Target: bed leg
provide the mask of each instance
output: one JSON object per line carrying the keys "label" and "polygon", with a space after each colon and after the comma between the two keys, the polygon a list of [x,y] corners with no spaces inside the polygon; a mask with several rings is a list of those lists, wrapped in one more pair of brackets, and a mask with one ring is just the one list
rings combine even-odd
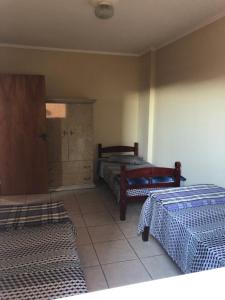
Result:
{"label": "bed leg", "polygon": [[120,220],[123,221],[126,219],[126,211],[127,205],[126,188],[126,175],[125,177],[126,168],[125,166],[121,166],[121,171],[120,188]]}
{"label": "bed leg", "polygon": [[120,199],[120,221],[125,221],[126,219],[126,209],[127,211],[126,202],[125,204],[124,199]]}
{"label": "bed leg", "polygon": [[149,227],[145,227],[143,232],[142,233],[142,240],[144,241],[148,241],[149,237]]}

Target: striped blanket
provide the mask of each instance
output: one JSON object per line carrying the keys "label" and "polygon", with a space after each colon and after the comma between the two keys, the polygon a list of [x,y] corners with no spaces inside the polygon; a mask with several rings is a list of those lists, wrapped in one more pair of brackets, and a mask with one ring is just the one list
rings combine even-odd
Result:
{"label": "striped blanket", "polygon": [[67,215],[62,203],[58,202],[54,202],[30,205],[6,206],[0,206],[0,299],[20,300],[29,299],[54,299],[82,293],[87,292],[84,276],[80,267],[80,263],[75,246],[75,231],[73,225]]}
{"label": "striped blanket", "polygon": [[0,206],[0,230],[4,230],[9,228],[15,229],[20,228],[27,226],[33,226],[47,224],[56,223],[60,223],[68,221],[68,216],[64,208],[63,203],[57,202],[51,202],[47,203],[29,205],[5,206]]}
{"label": "striped blanket", "polygon": [[151,192],[142,209],[138,229],[139,233],[143,232],[144,227],[149,227],[151,233],[162,245],[167,252],[181,269],[185,273],[200,271],[225,266],[225,189],[214,185],[195,185],[193,186],[161,190],[157,190]]}

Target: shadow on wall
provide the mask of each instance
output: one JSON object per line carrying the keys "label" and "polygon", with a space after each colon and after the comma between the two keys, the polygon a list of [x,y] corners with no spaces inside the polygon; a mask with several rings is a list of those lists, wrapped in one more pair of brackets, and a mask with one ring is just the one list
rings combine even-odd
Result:
{"label": "shadow on wall", "polygon": [[138,115],[138,92],[132,92],[126,94],[123,99],[111,99],[111,101],[107,100],[107,102],[102,100],[97,100],[95,107],[95,136],[97,136],[99,140],[96,139],[96,143],[100,142],[104,145],[119,145],[117,144],[126,145],[133,145],[134,142],[137,141]]}
{"label": "shadow on wall", "polygon": [[209,81],[225,77],[225,62],[224,58],[225,46],[224,34],[225,18],[222,18],[216,22],[205,27],[161,49],[156,52],[156,64],[157,68],[156,72],[157,84],[158,88],[168,86],[175,84],[196,84],[199,82],[209,82]]}

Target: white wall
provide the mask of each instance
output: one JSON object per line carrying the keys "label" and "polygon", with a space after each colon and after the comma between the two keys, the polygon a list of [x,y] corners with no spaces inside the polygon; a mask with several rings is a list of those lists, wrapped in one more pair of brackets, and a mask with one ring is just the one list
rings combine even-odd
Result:
{"label": "white wall", "polygon": [[175,160],[180,160],[182,164],[183,175],[187,177],[187,184],[200,183],[214,183],[225,187],[225,30],[225,17],[215,23],[195,32],[176,42],[162,49],[157,52],[156,69],[156,98],[154,132],[153,162],[159,165],[172,166]]}
{"label": "white wall", "polygon": [[107,55],[91,54],[71,52],[55,51],[46,51],[8,47],[0,47],[0,73],[38,74],[45,75],[46,81],[46,94],[48,98],[89,98],[97,100],[94,106],[94,116],[95,142],[105,145],[116,145],[120,144],[127,145],[131,145],[138,140],[138,123],[139,89],[140,61],[139,57]]}
{"label": "white wall", "polygon": [[140,57],[140,89],[139,96],[138,119],[139,119],[138,126],[138,133],[139,151],[139,155],[143,157],[147,160],[148,158],[148,154],[149,132],[149,121],[150,99],[151,77],[151,53],[148,53]]}

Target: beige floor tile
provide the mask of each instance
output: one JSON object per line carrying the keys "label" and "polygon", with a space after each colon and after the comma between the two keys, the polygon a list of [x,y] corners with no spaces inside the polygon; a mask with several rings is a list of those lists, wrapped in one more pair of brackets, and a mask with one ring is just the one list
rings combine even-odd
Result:
{"label": "beige floor tile", "polygon": [[163,254],[165,254],[165,252],[161,246],[154,238],[150,237],[148,242],[143,242],[140,236],[135,238],[129,238],[128,240],[134,250],[138,256],[138,257],[142,258],[152,256]]}
{"label": "beige floor tile", "polygon": [[138,202],[135,201],[135,202],[128,203],[127,209],[128,213],[138,213],[139,216],[140,213],[144,202],[139,201],[141,202],[136,201]]}
{"label": "beige floor tile", "polygon": [[129,222],[119,222],[118,225],[123,233],[124,233],[125,237],[128,238],[136,237],[138,236],[137,231],[137,223]]}
{"label": "beige floor tile", "polygon": [[88,232],[86,227],[78,227],[77,229],[76,227],[77,235],[77,245],[84,245],[91,244],[91,240]]}
{"label": "beige floor tile", "polygon": [[82,201],[82,202],[80,201],[79,203],[81,211],[84,214],[96,213],[101,212],[107,212],[106,208],[105,207],[102,203],[103,202],[97,201]]}
{"label": "beige floor tile", "polygon": [[67,211],[73,214],[81,214],[81,212],[78,202],[74,199],[70,200],[63,200],[64,206]]}
{"label": "beige floor tile", "polygon": [[76,198],[77,198],[80,203],[82,203],[84,201],[101,201],[105,197],[104,193],[103,193],[100,191],[96,189],[91,189],[89,190],[84,191],[86,192],[80,193],[79,193],[75,191]]}
{"label": "beige floor tile", "polygon": [[83,215],[85,222],[87,226],[98,226],[105,225],[113,223],[113,219],[109,213],[107,212],[97,212],[99,213],[85,214]]}
{"label": "beige floor tile", "polygon": [[60,191],[52,193],[52,198],[56,201],[72,201],[76,200],[76,198],[74,192],[75,191]]}
{"label": "beige floor tile", "polygon": [[143,263],[146,267],[148,271],[153,279],[158,279],[163,278],[180,275],[181,273],[180,269],[176,266],[176,264],[172,261],[168,255],[158,255],[160,256],[155,256],[141,259]]}
{"label": "beige floor tile", "polygon": [[27,195],[27,202],[30,203],[46,202],[52,201],[51,200],[51,194],[49,193],[47,194],[33,194]]}
{"label": "beige floor tile", "polygon": [[92,245],[93,244],[88,244],[90,245],[84,245],[78,246],[78,253],[81,263],[82,266],[84,267],[88,267],[95,266],[99,265],[99,262],[94,249]]}
{"label": "beige floor tile", "polygon": [[[91,189],[76,189],[74,190],[74,194],[77,196],[81,194],[85,194],[89,192],[90,191],[92,191],[92,187]],[[96,189],[95,187],[94,190]]]}
{"label": "beige floor tile", "polygon": [[116,263],[108,264],[102,266],[104,272],[108,283],[110,288],[115,287],[142,282],[151,280],[151,278],[139,260],[134,260],[132,261],[128,261]]}
{"label": "beige floor tile", "polygon": [[115,218],[119,217],[120,213],[120,210],[118,205],[110,204],[110,205],[106,203],[105,202],[105,206],[108,211],[112,216],[115,221]]}
{"label": "beige floor tile", "polygon": [[126,240],[117,240],[119,241],[115,241],[99,243],[94,244],[99,260],[101,264],[105,264],[110,263],[123,261],[136,259],[137,257],[132,249],[129,245]]}
{"label": "beige floor tile", "polygon": [[134,223],[138,224],[140,215],[139,212],[127,212],[126,215],[126,220],[122,221],[120,219],[120,213],[116,211],[114,212],[112,212],[113,217],[115,221],[115,222],[120,223],[124,223],[128,222],[130,223]]}
{"label": "beige floor tile", "polygon": [[116,200],[115,196],[111,194],[112,195],[108,195],[104,197],[104,202],[105,208],[106,206],[108,210],[112,211],[118,209],[119,209],[119,204]]}
{"label": "beige floor tile", "polygon": [[92,239],[93,243],[100,242],[108,241],[119,240],[124,239],[124,236],[116,224],[109,224],[111,225],[107,225],[92,227],[88,227],[88,230]]}
{"label": "beige floor tile", "polygon": [[81,214],[80,208],[77,200],[75,196],[74,191],[58,191],[60,192],[55,192],[51,194],[51,197],[53,201],[62,201],[64,204],[66,210],[71,213],[76,214]]}
{"label": "beige floor tile", "polygon": [[25,204],[27,201],[27,195],[14,195],[10,196],[0,196],[0,205],[7,205],[16,204],[14,205],[21,204]]}
{"label": "beige floor tile", "polygon": [[100,266],[95,266],[97,267],[85,267],[84,269],[84,273],[86,281],[87,288],[89,292],[106,289],[108,288],[108,286],[101,268]]}
{"label": "beige floor tile", "polygon": [[83,217],[79,214],[74,214],[69,211],[68,210],[68,214],[70,218],[74,224],[76,228],[83,227],[87,226],[85,225]]}

